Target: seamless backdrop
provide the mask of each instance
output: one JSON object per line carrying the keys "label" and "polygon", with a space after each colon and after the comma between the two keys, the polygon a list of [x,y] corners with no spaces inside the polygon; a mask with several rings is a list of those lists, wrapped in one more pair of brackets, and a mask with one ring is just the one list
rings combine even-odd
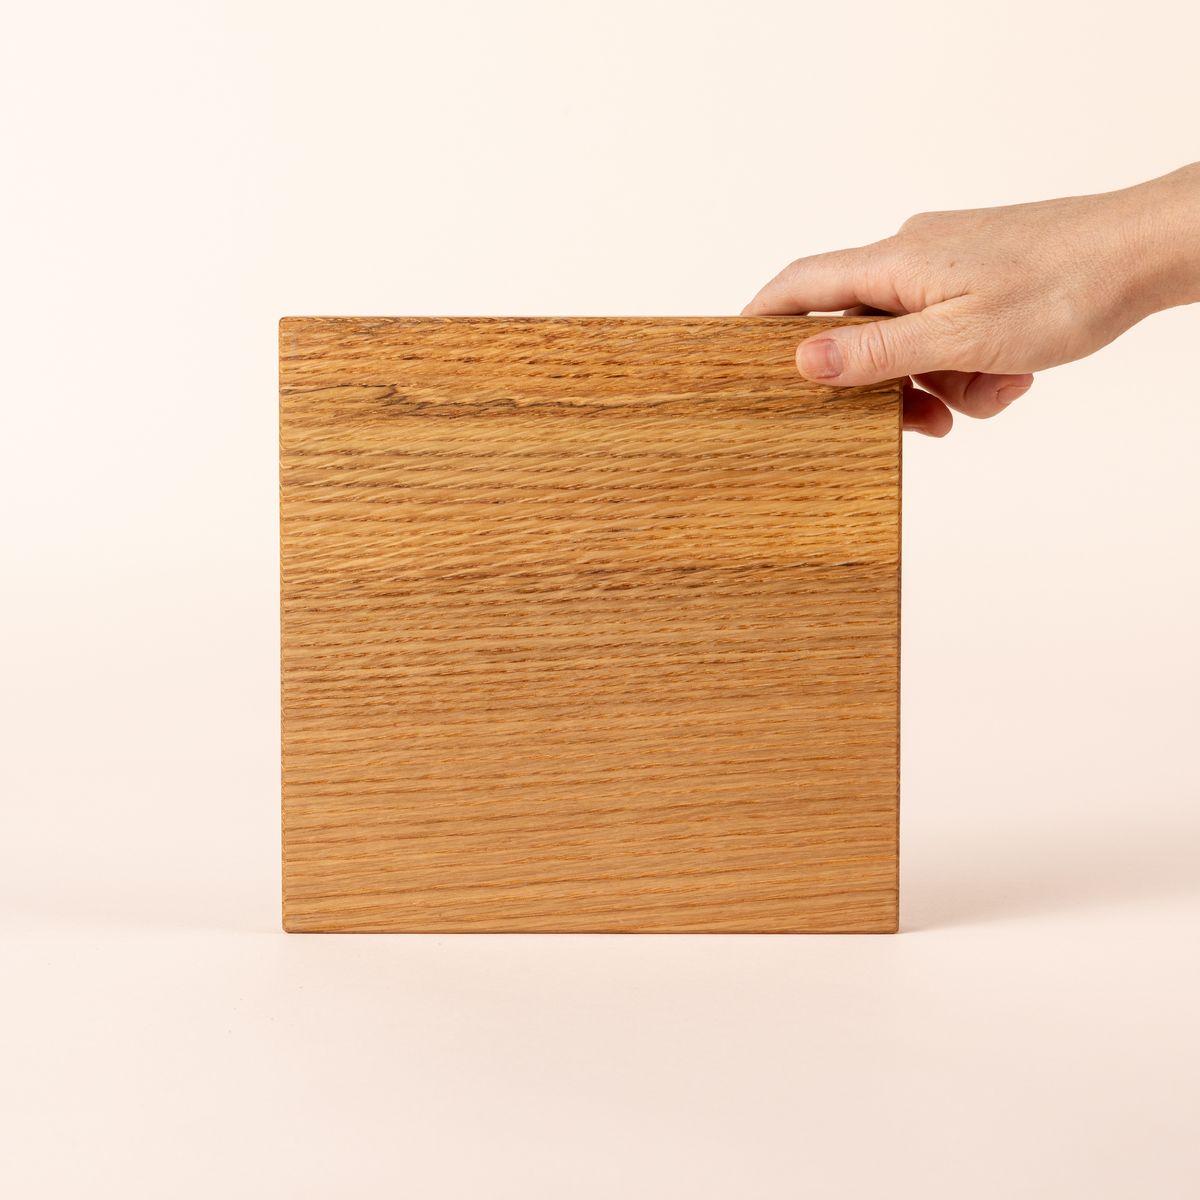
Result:
{"label": "seamless backdrop", "polygon": [[0,46],[3,281],[0,291],[0,962],[0,1187],[11,1196],[751,1196],[1194,1197],[1197,1171],[1200,871],[1198,383],[1199,311],[1152,318],[1096,358],[1045,374],[1013,409],[986,425],[962,419],[945,443],[905,439],[902,934],[894,938],[288,938],[279,932],[275,321],[284,314],[701,314],[734,312],[791,257],[888,235],[910,213],[1113,188],[1196,159],[1198,16],[1183,3],[606,3],[138,3],[10,5]]}

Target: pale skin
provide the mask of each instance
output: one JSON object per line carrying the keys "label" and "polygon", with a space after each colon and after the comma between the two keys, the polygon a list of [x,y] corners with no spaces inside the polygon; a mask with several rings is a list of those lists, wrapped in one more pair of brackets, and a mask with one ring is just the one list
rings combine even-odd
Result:
{"label": "pale skin", "polygon": [[755,316],[839,311],[890,314],[895,319],[836,328],[804,341],[797,350],[797,367],[806,377],[835,387],[904,379],[904,427],[940,438],[951,430],[954,411],[975,418],[994,417],[1030,388],[1036,372],[1090,355],[1154,312],[1200,300],[1200,166],[1199,162],[1143,184],[1113,192],[986,209],[923,213],[908,219],[895,235],[870,245],[798,259],[765,285],[743,313]]}

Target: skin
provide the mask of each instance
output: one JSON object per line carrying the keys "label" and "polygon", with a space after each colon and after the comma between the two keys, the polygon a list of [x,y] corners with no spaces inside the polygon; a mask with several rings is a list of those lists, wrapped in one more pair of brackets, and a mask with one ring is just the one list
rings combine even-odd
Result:
{"label": "skin", "polygon": [[1115,192],[986,209],[924,213],[908,219],[894,236],[866,246],[798,259],[762,288],[743,314],[756,316],[838,311],[892,315],[895,319],[833,329],[800,344],[796,363],[802,375],[831,386],[856,386],[904,377],[904,427],[940,438],[950,431],[955,411],[978,419],[995,416],[1028,390],[1036,372],[1092,354],[1151,313],[1200,300],[1200,162],[1155,180]]}

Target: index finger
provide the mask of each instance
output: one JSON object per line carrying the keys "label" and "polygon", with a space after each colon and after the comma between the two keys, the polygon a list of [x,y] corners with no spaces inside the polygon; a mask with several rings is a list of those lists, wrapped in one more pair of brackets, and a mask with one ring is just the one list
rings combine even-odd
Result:
{"label": "index finger", "polygon": [[886,308],[877,288],[871,287],[865,272],[870,253],[869,246],[814,255],[794,261],[766,284],[743,310],[744,316],[800,315],[812,312],[834,312],[862,305]]}

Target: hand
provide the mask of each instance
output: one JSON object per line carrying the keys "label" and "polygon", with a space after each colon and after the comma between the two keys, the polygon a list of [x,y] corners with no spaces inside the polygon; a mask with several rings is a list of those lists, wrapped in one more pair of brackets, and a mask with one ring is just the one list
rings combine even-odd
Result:
{"label": "hand", "polygon": [[866,313],[898,314],[895,319],[837,328],[803,342],[797,352],[797,365],[804,376],[831,385],[862,385],[904,376],[904,427],[943,437],[953,425],[952,410],[974,417],[993,417],[1030,388],[1034,372],[1089,355],[1156,310],[1200,299],[1200,163],[1157,180],[1117,192],[988,209],[920,214],[907,220],[896,235],[870,245],[796,260],[765,286],[743,312],[755,316],[846,310],[847,315]]}

